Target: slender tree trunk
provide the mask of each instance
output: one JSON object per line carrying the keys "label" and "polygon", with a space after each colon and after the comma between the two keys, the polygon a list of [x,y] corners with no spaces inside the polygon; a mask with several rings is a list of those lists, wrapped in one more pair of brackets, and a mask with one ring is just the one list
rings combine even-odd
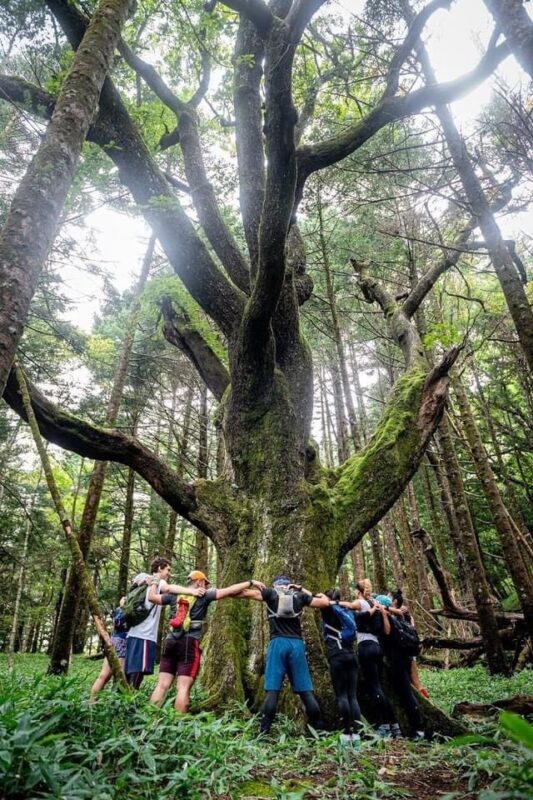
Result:
{"label": "slender tree trunk", "polygon": [[[0,396],[2,396],[40,274],[56,233],[56,229],[67,194],[72,182],[85,137],[97,109],[100,92],[112,60],[122,27],[130,7],[130,0],[101,0],[92,18],[62,86],[46,133],[13,199],[0,236]],[[28,242],[28,231],[35,233]]]}
{"label": "slender tree trunk", "polygon": [[409,522],[402,497],[396,504],[392,513],[396,519],[401,545],[406,582],[406,595],[411,603],[417,602],[420,594],[418,579],[415,563],[415,556],[409,528]]}
{"label": "slender tree trunk", "polygon": [[349,456],[349,443],[347,427],[347,422],[344,407],[344,403],[340,373],[336,357],[333,356],[330,363],[336,422],[337,443],[339,463],[344,463]]}
{"label": "slender tree trunk", "polygon": [[[127,376],[129,363],[141,311],[140,298],[147,281],[155,247],[155,238],[152,236],[147,247],[139,280],[135,292],[134,302],[127,321],[126,332],[121,349],[106,413],[106,425],[111,428],[116,422]],[[49,674],[60,674],[67,671],[80,601],[81,579],[71,567],[56,632],[49,668]],[[78,541],[84,560],[88,557],[94,533],[99,506],[104,486],[107,469],[107,462],[97,461],[94,465],[89,483],[78,536]]]}
{"label": "slender tree trunk", "polygon": [[[510,253],[504,241],[480,181],[477,176],[464,141],[457,128],[448,106],[436,106],[436,113],[440,121],[451,157],[460,179],[473,214],[477,219],[508,306],[521,346],[530,369],[533,371],[533,311]],[[428,83],[436,83],[436,77],[424,46],[419,46],[419,57]]]}
{"label": "slender tree trunk", "polygon": [[118,585],[116,600],[117,605],[121,598],[126,595],[128,588],[128,579],[132,537],[134,512],[135,471],[130,468],[127,472],[127,479],[122,540],[119,566]]}
{"label": "slender tree trunk", "polygon": [[[412,543],[415,559],[415,565],[418,584],[420,591],[419,601],[426,612],[429,612],[432,606],[431,594],[425,562],[421,544],[416,538]],[[411,517],[411,529],[415,529],[420,527],[420,522],[417,502],[412,480],[408,485],[407,490],[407,495]]]}
{"label": "slender tree trunk", "polygon": [[333,333],[337,354],[344,397],[348,414],[348,420],[351,438],[355,451],[361,447],[361,439],[358,428],[356,414],[349,379],[346,359],[339,321],[334,286],[324,228],[320,190],[317,196],[317,206],[319,229],[319,239],[326,282],[326,287],[331,316]]}
{"label": "slender tree trunk", "polygon": [[[200,389],[199,430],[197,467],[198,478],[207,479],[208,475],[208,421],[207,398],[207,390],[205,386],[201,384]],[[196,564],[197,568],[205,573],[208,571],[208,540],[204,533],[200,531],[196,531]]]}
{"label": "slender tree trunk", "polygon": [[386,592],[387,588],[387,583],[380,531],[379,527],[375,527],[368,534],[370,539],[373,562],[373,585],[376,591],[380,593]]}
{"label": "slender tree trunk", "polygon": [[73,532],[54,478],[50,461],[43,444],[37,421],[34,414],[27,384],[21,369],[15,364],[15,369],[23,404],[35,444],[39,453],[44,474],[74,562],[76,571],[81,576],[83,590],[88,602],[97,631],[103,642],[104,653],[111,667],[115,681],[127,689],[127,685],[124,674],[108,633],[103,622],[96,593],[93,586],[80,548],[76,537]]}
{"label": "slender tree trunk", "polygon": [[476,471],[501,542],[504,555],[523,612],[527,630],[533,642],[533,583],[530,572],[524,563],[510,515],[503,502],[472,412],[468,398],[460,379],[454,377],[452,384],[457,399],[464,432],[469,446]]}
{"label": "slender tree trunk", "polygon": [[507,668],[497,622],[483,563],[480,553],[456,454],[453,446],[449,422],[443,417],[440,428],[440,442],[445,462],[449,484],[455,500],[455,511],[457,518],[461,549],[468,567],[469,580],[479,619],[479,623],[485,646],[489,671],[493,674],[506,672]]}
{"label": "slender tree trunk", "polygon": [[498,467],[498,472],[505,486],[508,506],[512,513],[513,520],[519,529],[521,541],[521,545],[524,549],[525,560],[533,559],[533,537],[525,524],[517,502],[515,490],[509,478],[509,474],[503,457],[499,441],[495,430],[490,407],[488,403],[473,360],[471,364],[478,397],[487,429]]}
{"label": "slender tree trunk", "polygon": [[[27,564],[27,558],[32,527],[31,515],[28,513],[25,524],[25,533],[22,551],[20,555],[20,567],[18,576],[12,624],[8,647],[8,668],[11,672],[14,668],[14,658],[16,637],[19,626],[19,616],[25,575]],[[33,509],[33,500],[31,506]]]}
{"label": "slender tree trunk", "polygon": [[389,555],[389,559],[393,578],[396,588],[403,588],[405,581],[405,573],[403,568],[402,561],[396,538],[395,528],[390,514],[387,514],[383,519],[381,524],[385,539],[386,549]]}

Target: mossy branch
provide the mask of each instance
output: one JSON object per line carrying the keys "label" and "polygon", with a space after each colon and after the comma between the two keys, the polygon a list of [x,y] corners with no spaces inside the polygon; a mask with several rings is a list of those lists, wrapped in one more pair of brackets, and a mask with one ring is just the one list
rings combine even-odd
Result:
{"label": "mossy branch", "polygon": [[395,384],[388,403],[374,434],[365,448],[351,458],[340,468],[338,480],[332,490],[332,501],[336,511],[339,552],[340,559],[357,544],[365,533],[380,520],[396,501],[417,469],[427,446],[441,418],[447,394],[448,380],[447,374],[458,355],[458,349],[448,354],[442,362],[429,372],[419,363],[410,368]]}
{"label": "mossy branch", "polygon": [[97,631],[102,640],[104,651],[112,671],[115,681],[126,690],[128,686],[121,665],[104,624],[95,590],[90,577],[80,548],[61,498],[54,476],[50,460],[42,439],[36,417],[33,410],[28,386],[24,374],[19,365],[15,364],[15,372],[22,401],[35,444],[39,454],[46,480],[70,550],[73,566],[79,577]]}

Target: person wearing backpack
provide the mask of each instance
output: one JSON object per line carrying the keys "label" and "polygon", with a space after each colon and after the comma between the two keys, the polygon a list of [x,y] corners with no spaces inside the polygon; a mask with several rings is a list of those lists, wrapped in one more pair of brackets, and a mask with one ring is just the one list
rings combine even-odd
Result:
{"label": "person wearing backpack", "polygon": [[[161,705],[175,679],[177,684],[177,691],[174,706],[178,712],[184,713],[188,711],[192,686],[199,672],[201,656],[200,642],[204,633],[206,616],[211,602],[233,597],[252,587],[259,591],[264,586],[260,581],[248,580],[220,589],[211,586],[207,577],[201,570],[193,570],[188,576],[187,593],[178,593],[176,614],[170,621],[170,630],[163,643],[158,681],[150,699],[155,705]],[[201,596],[192,596],[192,589],[203,591]]]}
{"label": "person wearing backpack", "polygon": [[389,608],[390,620],[390,629],[389,634],[382,637],[382,641],[385,658],[393,684],[405,709],[411,729],[411,738],[416,741],[422,741],[425,737],[424,728],[419,705],[412,688],[411,677],[412,659],[420,650],[419,639],[411,620],[410,614],[403,604],[403,598],[400,591],[393,601],[385,596],[378,596],[376,600]]}
{"label": "person wearing backpack", "polygon": [[360,744],[361,714],[357,698],[358,660],[354,648],[357,629],[353,612],[339,604],[341,596],[339,589],[329,589],[324,593],[330,602],[329,607],[321,609],[323,631],[332,684],[343,726],[341,737],[341,744],[356,747]]}
{"label": "person wearing backpack", "polygon": [[151,574],[141,573],[135,578],[124,603],[124,616],[130,624],[126,640],[125,674],[128,682],[132,688],[138,689],[145,675],[153,674],[160,617],[163,605],[172,605],[174,595],[186,594],[200,597],[205,594],[205,589],[191,585],[186,587],[168,583],[171,573],[171,566],[169,560],[164,558],[155,558],[151,565]]}
{"label": "person wearing backpack", "polygon": [[270,641],[267,649],[264,688],[266,696],[260,714],[260,731],[264,734],[269,732],[275,717],[280,692],[286,675],[289,679],[293,692],[298,694],[304,706],[309,723],[314,729],[322,727],[320,708],[317,701],[307,661],[301,626],[301,616],[305,607],[324,608],[329,607],[330,601],[324,594],[314,595],[299,585],[291,583],[288,577],[282,575],[274,579],[272,586],[244,591],[240,597],[266,603],[267,615],[270,631]]}
{"label": "person wearing backpack", "polygon": [[[124,615],[123,608],[126,597],[122,597],[117,608],[112,611],[113,633],[111,637],[111,642],[114,648],[122,668],[124,668],[126,649],[126,639],[128,627]],[[106,657],[104,657],[102,668],[100,673],[92,685],[90,699],[92,704],[95,702],[100,691],[102,690],[112,677],[112,670]]]}
{"label": "person wearing backpack", "polygon": [[356,612],[358,653],[360,668],[365,680],[364,688],[377,713],[378,721],[377,734],[383,738],[389,738],[400,733],[392,705],[383,689],[381,681],[381,673],[383,657],[383,650],[379,639],[390,630],[390,622],[384,606],[374,601],[371,594],[371,583],[366,579],[356,584],[356,600],[352,602],[346,601],[341,601],[341,606]]}

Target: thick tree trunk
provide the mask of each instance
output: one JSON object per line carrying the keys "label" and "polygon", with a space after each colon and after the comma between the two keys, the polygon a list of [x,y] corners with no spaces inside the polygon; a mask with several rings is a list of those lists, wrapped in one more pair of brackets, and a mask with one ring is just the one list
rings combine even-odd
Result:
{"label": "thick tree trunk", "polygon": [[101,0],[83,39],[83,45],[76,54],[63,84],[50,122],[42,142],[15,194],[0,236],[0,396],[4,389],[42,268],[56,233],[56,229],[89,126],[97,109],[100,92],[132,0]]}

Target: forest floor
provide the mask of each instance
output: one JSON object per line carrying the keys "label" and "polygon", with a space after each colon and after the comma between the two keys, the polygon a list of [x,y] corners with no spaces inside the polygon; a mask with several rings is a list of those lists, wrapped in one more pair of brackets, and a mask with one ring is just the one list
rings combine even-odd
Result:
{"label": "forest floor", "polygon": [[[357,752],[340,748],[338,735],[301,736],[290,721],[280,717],[269,740],[257,738],[257,720],[238,707],[218,716],[204,712],[178,717],[169,704],[158,710],[146,703],[154,679],[148,680],[139,693],[123,696],[108,688],[94,707],[87,704],[88,690],[101,664],[78,656],[67,678],[45,677],[45,656],[17,656],[14,672],[8,673],[6,658],[0,655],[0,797],[9,799],[110,800],[279,800],[411,798],[422,800],[470,800],[530,800],[533,796],[533,727],[512,718],[471,723],[471,732],[459,740],[415,743],[404,740],[384,742],[369,733]],[[489,702],[516,694],[533,694],[533,670],[529,669],[508,679],[489,677],[481,666],[447,672],[423,670],[423,679],[434,702],[448,712],[458,701]],[[193,701],[193,712],[202,695],[199,687]]]}

